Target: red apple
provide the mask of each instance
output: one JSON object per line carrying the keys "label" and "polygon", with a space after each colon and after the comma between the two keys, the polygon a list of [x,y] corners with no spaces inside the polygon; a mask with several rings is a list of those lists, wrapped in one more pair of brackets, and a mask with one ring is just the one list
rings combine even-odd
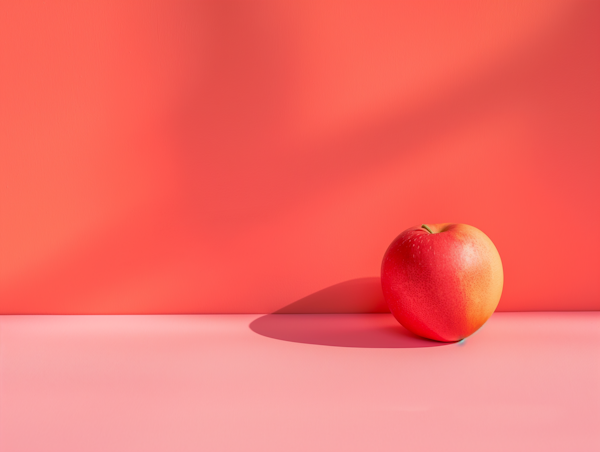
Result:
{"label": "red apple", "polygon": [[474,333],[488,320],[498,306],[503,286],[503,270],[499,253],[490,239],[479,229],[469,225],[444,223],[411,227],[400,234],[387,249],[382,262],[381,279],[384,297],[391,312],[404,327],[416,334],[434,340],[448,342],[458,341]]}

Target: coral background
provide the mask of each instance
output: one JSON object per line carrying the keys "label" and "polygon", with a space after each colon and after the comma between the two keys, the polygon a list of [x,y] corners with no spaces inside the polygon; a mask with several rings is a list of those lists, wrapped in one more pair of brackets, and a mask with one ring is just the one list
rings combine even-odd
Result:
{"label": "coral background", "polygon": [[600,310],[599,262],[600,125],[600,3],[596,1],[419,2],[145,1],[66,2],[1,2],[0,12],[0,313],[181,313],[368,312],[382,310],[377,278],[381,259],[389,243],[404,229],[420,223],[454,222],[475,225],[494,241],[504,262],[505,286],[498,310]]}

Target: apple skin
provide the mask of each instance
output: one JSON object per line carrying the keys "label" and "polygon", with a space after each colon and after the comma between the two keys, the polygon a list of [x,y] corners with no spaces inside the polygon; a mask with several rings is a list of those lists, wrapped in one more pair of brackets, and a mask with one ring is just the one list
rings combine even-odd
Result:
{"label": "apple skin", "polygon": [[[503,269],[499,253],[490,239],[480,230],[472,226],[461,224],[442,223],[411,227],[400,234],[389,246],[382,261],[381,282],[385,301],[393,315],[405,328],[422,337],[445,342],[458,341],[474,333],[486,322],[496,309],[501,296],[503,284]],[[426,230],[424,226],[428,227],[433,233]]]}

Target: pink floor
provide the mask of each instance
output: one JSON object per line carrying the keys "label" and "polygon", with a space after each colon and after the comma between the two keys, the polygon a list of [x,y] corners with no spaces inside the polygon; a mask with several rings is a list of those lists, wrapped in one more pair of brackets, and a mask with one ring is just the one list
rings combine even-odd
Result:
{"label": "pink floor", "polygon": [[438,451],[561,451],[596,452],[600,450],[600,312],[541,313],[496,313],[480,331],[460,344],[442,344],[420,339],[404,331],[389,314],[303,315],[49,316],[0,316],[0,451],[87,451]]}

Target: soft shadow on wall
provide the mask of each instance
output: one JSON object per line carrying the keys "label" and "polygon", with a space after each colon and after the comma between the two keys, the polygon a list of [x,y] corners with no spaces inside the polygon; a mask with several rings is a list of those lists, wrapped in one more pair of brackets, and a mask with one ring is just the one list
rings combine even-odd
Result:
{"label": "soft shadow on wall", "polygon": [[35,9],[23,2],[0,6],[0,38],[3,64],[0,73],[0,158],[0,313],[45,314],[263,313],[276,311],[284,302],[357,275],[376,275],[383,252],[395,235],[410,226],[425,222],[460,221],[480,227],[498,246],[507,274],[500,310],[599,309],[596,256],[600,245],[597,234],[560,233],[545,224],[546,218],[567,225],[584,218],[588,225],[597,223],[598,163],[598,53],[599,2],[465,2],[462,9],[441,1],[426,5],[413,2],[171,2],[71,2],[41,2]]}
{"label": "soft shadow on wall", "polygon": [[450,344],[430,340],[416,336],[399,324],[389,312],[382,295],[380,277],[370,277],[350,280],[329,287],[307,296],[280,309],[271,314],[262,316],[250,323],[249,328],[259,335],[284,341],[308,344],[344,347],[375,348],[416,348],[442,346]]}

